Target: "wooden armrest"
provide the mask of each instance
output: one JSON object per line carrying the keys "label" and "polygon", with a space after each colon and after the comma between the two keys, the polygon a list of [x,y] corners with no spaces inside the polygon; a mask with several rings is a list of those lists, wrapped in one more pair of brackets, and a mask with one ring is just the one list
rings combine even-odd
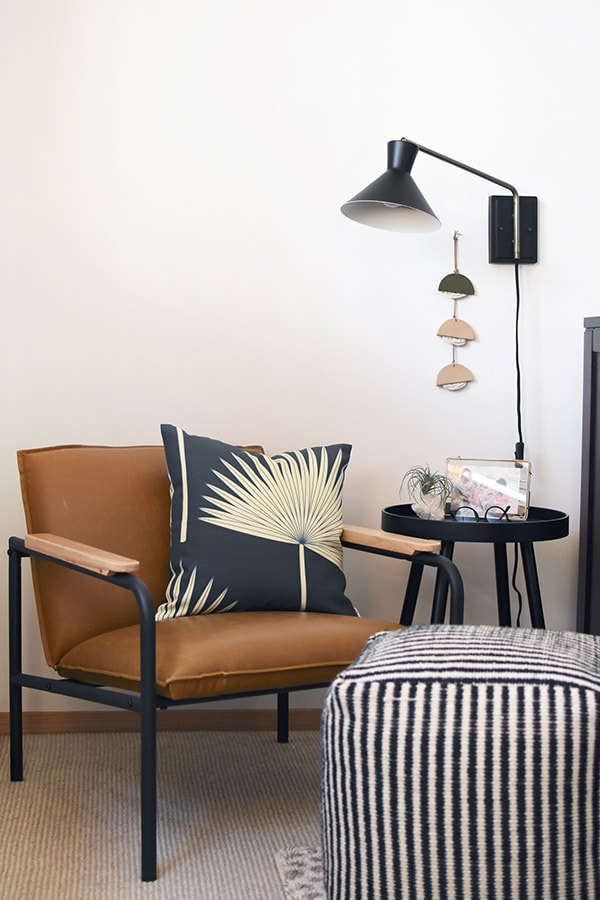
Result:
{"label": "wooden armrest", "polygon": [[26,548],[87,569],[105,575],[121,573],[133,573],[139,569],[139,561],[125,557],[52,534],[28,534],[25,538],[24,543]]}
{"label": "wooden armrest", "polygon": [[342,530],[341,541],[343,545],[351,546],[358,549],[362,547],[401,553],[405,555],[412,555],[419,552],[426,552],[439,553],[441,549],[441,542],[436,540],[417,538],[365,527],[349,525],[344,525]]}

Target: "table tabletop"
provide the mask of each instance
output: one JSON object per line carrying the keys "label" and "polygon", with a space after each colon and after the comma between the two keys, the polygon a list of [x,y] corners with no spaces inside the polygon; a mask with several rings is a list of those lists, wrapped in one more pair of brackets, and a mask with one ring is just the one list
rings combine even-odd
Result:
{"label": "table tabletop", "polygon": [[529,507],[527,518],[522,520],[468,521],[447,518],[440,520],[419,518],[413,511],[410,504],[401,504],[383,508],[381,521],[383,530],[415,537],[428,538],[450,542],[515,543],[526,543],[558,539],[569,534],[569,517],[566,513],[552,509],[533,506]]}

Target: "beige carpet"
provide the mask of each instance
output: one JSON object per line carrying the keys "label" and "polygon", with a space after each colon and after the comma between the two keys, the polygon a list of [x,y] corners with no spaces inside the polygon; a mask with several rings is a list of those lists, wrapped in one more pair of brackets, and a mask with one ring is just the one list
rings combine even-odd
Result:
{"label": "beige carpet", "polygon": [[0,897],[4,900],[116,900],[120,898],[158,898],[180,900],[286,900],[277,862],[282,848],[319,846],[319,736],[317,732],[292,733],[289,745],[278,745],[273,734],[265,732],[163,732],[159,734],[159,879],[144,885],[139,879],[139,833],[138,742],[136,734],[25,735],[25,781],[11,784],[8,773],[8,738],[0,737]]}

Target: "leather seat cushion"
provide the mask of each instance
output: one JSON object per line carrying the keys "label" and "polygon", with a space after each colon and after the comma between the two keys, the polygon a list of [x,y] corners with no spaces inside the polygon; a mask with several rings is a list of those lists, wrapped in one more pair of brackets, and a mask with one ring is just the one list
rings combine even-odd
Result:
{"label": "leather seat cushion", "polygon": [[[354,660],[368,638],[376,632],[399,629],[399,624],[383,620],[320,613],[270,611],[236,612],[170,619],[156,622],[157,669],[157,694],[172,700],[200,698],[305,685],[327,683]],[[66,652],[56,667],[59,674],[88,683],[139,691],[139,625],[130,625],[89,638]]]}

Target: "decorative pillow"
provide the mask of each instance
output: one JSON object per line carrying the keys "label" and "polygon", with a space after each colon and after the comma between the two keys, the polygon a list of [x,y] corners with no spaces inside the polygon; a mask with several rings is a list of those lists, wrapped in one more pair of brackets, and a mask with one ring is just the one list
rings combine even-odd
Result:
{"label": "decorative pillow", "polygon": [[171,577],[164,602],[157,611],[157,619],[217,612],[259,610],[300,610],[357,615],[344,593],[346,583],[342,568],[342,486],[352,447],[344,444],[286,452],[271,457],[201,436],[192,436],[169,424],[161,427],[171,485]]}

